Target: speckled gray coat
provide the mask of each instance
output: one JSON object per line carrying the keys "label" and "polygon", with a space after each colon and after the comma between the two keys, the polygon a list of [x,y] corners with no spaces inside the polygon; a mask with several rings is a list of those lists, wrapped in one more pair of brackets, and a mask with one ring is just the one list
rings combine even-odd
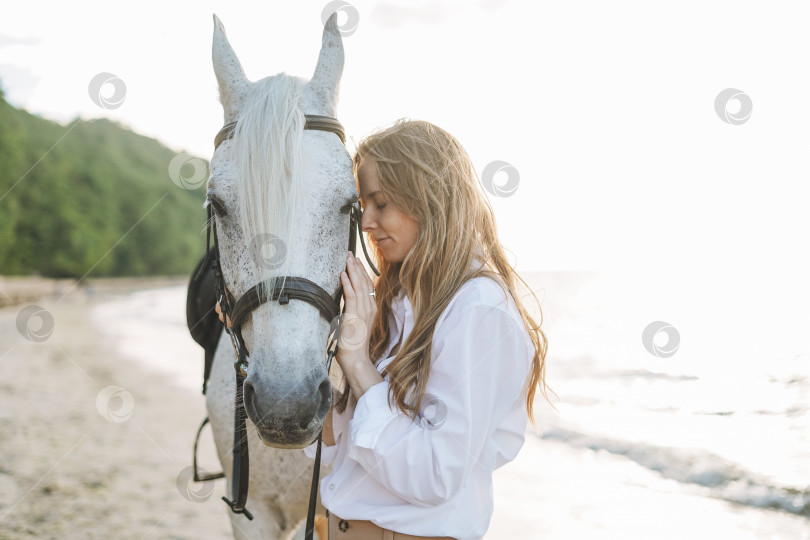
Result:
{"label": "speckled gray coat", "polygon": [[[329,325],[310,304],[293,300],[288,305],[265,304],[256,310],[241,329],[250,353],[247,381],[251,388],[247,427],[249,437],[250,479],[247,507],[256,518],[252,520],[230,513],[236,539],[289,539],[306,516],[313,462],[301,450],[317,436],[331,401],[327,375],[324,361]],[[302,159],[306,166],[307,200],[306,213],[294,227],[284,274],[305,277],[329,291],[337,291],[340,273],[345,265],[349,225],[348,216],[338,210],[356,191],[350,157],[336,135],[319,131],[304,131],[301,142]],[[235,219],[239,211],[239,195],[234,187],[235,169],[232,158],[232,141],[225,141],[212,157],[208,193],[227,209],[227,219],[218,220],[218,236],[224,275],[229,289],[237,298],[253,285],[268,276],[249,254],[251,248]],[[228,336],[223,336],[216,352],[207,397],[207,406],[220,459],[227,478],[227,491],[230,498],[235,383],[233,350]],[[344,61],[342,40],[334,14],[324,26],[321,51],[313,77],[303,88],[302,105],[304,113],[335,117],[339,83]],[[236,120],[257,84],[247,80],[219,19],[214,16],[213,61],[226,123]],[[320,475],[331,472],[325,466]]]}

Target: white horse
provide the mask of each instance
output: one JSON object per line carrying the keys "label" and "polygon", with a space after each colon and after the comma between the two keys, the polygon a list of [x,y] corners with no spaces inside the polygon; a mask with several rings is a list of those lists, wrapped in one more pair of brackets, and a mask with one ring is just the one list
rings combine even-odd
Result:
{"label": "white horse", "polygon": [[[324,27],[319,60],[310,81],[281,73],[255,82],[248,81],[218,18],[214,15],[213,61],[226,123],[238,121],[233,138],[222,142],[212,157],[206,198],[215,210],[221,263],[227,287],[237,299],[252,286],[273,276],[295,276],[307,278],[334,295],[340,287],[339,274],[345,267],[350,216],[338,210],[357,193],[349,155],[337,134],[303,129],[304,114],[335,117],[339,83],[345,56],[334,13]],[[326,367],[326,348],[330,324],[307,302],[292,299],[287,305],[269,301],[252,312],[241,331],[250,356],[244,388],[251,476],[246,507],[254,516],[254,520],[230,513],[235,539],[274,539],[291,538],[306,516],[314,461],[305,456],[302,449],[316,439],[331,404],[331,387]],[[227,478],[228,495],[231,499],[232,449],[234,436],[235,354],[228,336],[221,336],[214,360],[207,395],[207,407],[219,457]],[[256,251],[272,236],[276,250],[271,264]],[[322,467],[321,476],[331,472]]]}

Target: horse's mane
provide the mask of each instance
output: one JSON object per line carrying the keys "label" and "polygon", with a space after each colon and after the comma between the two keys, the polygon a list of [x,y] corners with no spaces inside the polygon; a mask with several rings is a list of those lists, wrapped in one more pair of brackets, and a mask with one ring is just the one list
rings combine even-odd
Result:
{"label": "horse's mane", "polygon": [[256,256],[258,250],[264,248],[264,260],[269,263],[259,267],[262,281],[273,275],[286,275],[288,259],[279,249],[286,251],[292,244],[293,225],[304,215],[302,205],[306,204],[306,184],[302,180],[303,163],[301,145],[306,118],[300,106],[305,80],[281,73],[252,84],[239,116],[234,134],[233,157],[237,172],[235,185],[239,193],[241,225],[251,256]]}

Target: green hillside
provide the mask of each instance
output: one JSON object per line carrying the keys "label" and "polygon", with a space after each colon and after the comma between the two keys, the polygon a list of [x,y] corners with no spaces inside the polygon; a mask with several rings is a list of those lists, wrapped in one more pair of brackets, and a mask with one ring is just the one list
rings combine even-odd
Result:
{"label": "green hillside", "polygon": [[0,275],[38,274],[51,277],[82,277],[89,271],[88,277],[164,275],[189,274],[204,250],[204,183],[196,190],[182,189],[170,180],[168,166],[175,153],[155,140],[137,134],[109,120],[75,120],[66,126],[32,115],[7,103],[0,90]]}

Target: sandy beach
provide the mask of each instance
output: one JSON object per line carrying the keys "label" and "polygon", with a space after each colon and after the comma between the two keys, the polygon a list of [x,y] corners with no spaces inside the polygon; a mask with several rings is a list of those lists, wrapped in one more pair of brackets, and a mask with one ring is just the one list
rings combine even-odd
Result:
{"label": "sandy beach", "polygon": [[[90,538],[231,540],[228,510],[220,498],[225,492],[225,480],[202,484],[190,482],[193,438],[206,413],[201,391],[202,351],[186,336],[184,308],[186,277],[174,279],[95,280],[91,287],[45,284],[47,296],[26,296],[24,301],[0,309],[0,540]],[[664,445],[629,442],[602,434],[581,435],[596,426],[643,425],[638,406],[611,418],[611,401],[599,402],[580,427],[571,424],[583,399],[576,391],[594,366],[577,362],[582,336],[600,334],[587,320],[572,319],[565,312],[600,313],[588,295],[578,304],[578,276],[545,274],[536,278],[547,287],[544,310],[558,351],[549,358],[551,374],[561,395],[559,414],[538,403],[540,433],[529,432],[518,458],[494,473],[495,509],[486,540],[538,539],[555,540],[623,539],[810,539],[807,517],[793,507],[810,495],[785,491],[775,477],[765,483],[750,471],[748,478],[708,454],[680,454]],[[643,404],[652,402],[638,383],[629,390],[597,376],[593,386],[582,387],[586,396],[636,396]],[[774,444],[759,450],[772,463],[788,463],[787,478],[802,477],[793,483],[805,487],[803,459],[778,460],[765,453],[782,447]],[[209,471],[220,471],[210,432],[203,433],[200,466]],[[683,424],[687,434],[700,430],[699,418],[729,418],[689,414]],[[671,422],[670,432],[680,424],[659,413],[654,422]],[[786,392],[782,383],[766,382],[781,396]],[[801,427],[804,415],[794,413],[788,418]],[[164,358],[177,360],[177,369],[167,369]],[[657,431],[645,427],[639,433],[653,435]],[[638,370],[632,369],[627,380],[635,380]],[[791,382],[786,388],[803,387],[804,383]],[[675,381],[657,392],[685,383]],[[727,429],[721,424],[712,424],[712,430]],[[706,436],[695,447],[711,443]],[[795,446],[798,457],[805,446]]]}
{"label": "sandy beach", "polygon": [[[92,306],[145,285],[119,281],[107,286],[97,282],[91,298],[80,288],[63,297],[49,296],[36,302],[53,316],[53,334],[39,342],[23,338],[16,325],[23,305],[0,308],[0,439],[0,539],[50,538],[95,538],[232,539],[224,502],[219,500],[223,479],[214,484],[185,483],[190,474],[192,446],[198,423],[205,417],[204,396],[176,390],[161,373],[147,370],[114,354],[115,345],[97,331],[87,315]],[[218,471],[211,441],[201,465]],[[31,329],[36,331],[41,323],[32,322]]]}

